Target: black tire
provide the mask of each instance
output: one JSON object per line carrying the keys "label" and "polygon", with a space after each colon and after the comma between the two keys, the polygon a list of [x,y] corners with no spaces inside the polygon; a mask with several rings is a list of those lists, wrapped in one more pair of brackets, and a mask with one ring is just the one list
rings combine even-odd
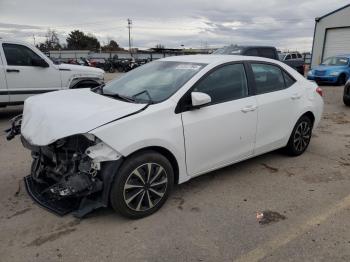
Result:
{"label": "black tire", "polygon": [[111,188],[110,201],[112,208],[123,216],[134,219],[142,218],[151,215],[160,209],[167,199],[173,187],[174,181],[174,175],[172,166],[166,157],[152,150],[148,150],[130,156],[122,165],[118,172]]}
{"label": "black tire", "polygon": [[297,122],[294,127],[288,142],[287,146],[285,147],[285,151],[288,155],[293,156],[298,156],[304,153],[308,146],[310,142],[311,138],[313,125],[312,121],[308,116],[304,115]]}
{"label": "black tire", "polygon": [[112,66],[111,66],[108,71],[110,73],[115,73],[115,68]]}
{"label": "black tire", "polygon": [[341,76],[340,74],[337,81],[337,85],[341,85],[339,86],[344,85],[345,85],[346,81],[346,75],[345,74],[341,74]]}
{"label": "black tire", "polygon": [[343,101],[346,106],[350,106],[350,99],[345,97],[344,95],[343,100]]}

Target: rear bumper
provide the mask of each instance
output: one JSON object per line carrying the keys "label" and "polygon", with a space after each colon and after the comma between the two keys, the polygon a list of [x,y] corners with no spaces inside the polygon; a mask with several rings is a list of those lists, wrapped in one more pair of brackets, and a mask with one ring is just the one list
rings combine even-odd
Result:
{"label": "rear bumper", "polygon": [[312,80],[318,82],[330,83],[334,84],[337,83],[338,79],[338,77],[336,76],[332,77],[334,76],[319,76],[311,75],[313,76],[308,75],[307,78],[308,80]]}

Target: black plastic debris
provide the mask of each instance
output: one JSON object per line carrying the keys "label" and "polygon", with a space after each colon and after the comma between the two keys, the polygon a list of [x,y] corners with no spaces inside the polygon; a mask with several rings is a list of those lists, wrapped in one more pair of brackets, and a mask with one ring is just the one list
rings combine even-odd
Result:
{"label": "black plastic debris", "polygon": [[279,213],[274,211],[266,210],[267,211],[257,212],[256,214],[257,222],[258,220],[259,224],[264,225],[269,224],[273,222],[277,222],[281,220],[285,220],[286,218],[287,217]]}

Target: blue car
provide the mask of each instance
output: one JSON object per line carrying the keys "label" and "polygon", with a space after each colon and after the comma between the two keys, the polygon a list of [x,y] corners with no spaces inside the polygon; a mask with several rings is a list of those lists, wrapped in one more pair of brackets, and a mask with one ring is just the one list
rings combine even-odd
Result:
{"label": "blue car", "polygon": [[322,83],[344,85],[350,76],[350,55],[340,55],[338,56],[330,57],[326,59],[318,66],[309,71],[308,76],[307,74],[307,79],[317,81],[315,82]]}

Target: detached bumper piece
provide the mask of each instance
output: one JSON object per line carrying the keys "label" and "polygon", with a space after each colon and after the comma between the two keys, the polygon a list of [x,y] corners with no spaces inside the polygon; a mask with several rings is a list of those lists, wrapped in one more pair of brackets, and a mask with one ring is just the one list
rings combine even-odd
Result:
{"label": "detached bumper piece", "polygon": [[17,116],[10,120],[11,124],[11,127],[5,130],[6,134],[6,139],[8,140],[12,140],[13,138],[21,133],[22,115],[17,115]]}
{"label": "detached bumper piece", "polygon": [[45,191],[47,187],[44,186],[39,183],[35,182],[35,181],[30,174],[24,178],[26,189],[28,193],[35,202],[41,206],[54,213],[61,216],[68,214],[79,208],[80,200],[73,198],[64,198],[60,199],[50,198]]}

